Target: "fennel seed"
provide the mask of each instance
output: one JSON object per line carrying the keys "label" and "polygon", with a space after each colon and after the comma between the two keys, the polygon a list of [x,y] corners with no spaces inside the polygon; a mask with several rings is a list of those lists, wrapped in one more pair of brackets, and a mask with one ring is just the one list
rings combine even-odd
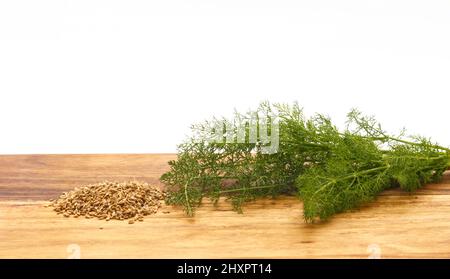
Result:
{"label": "fennel seed", "polygon": [[112,219],[119,220],[128,220],[128,224],[132,224],[136,221],[143,221],[144,216],[156,213],[159,208],[164,198],[164,194],[158,187],[150,185],[144,182],[130,181],[121,183],[105,181],[100,183],[88,185],[83,187],[78,187],[71,191],[63,193],[60,197],[52,201],[50,204],[57,213],[67,217],[72,216],[76,218],[82,216],[88,219],[93,218],[109,221]]}

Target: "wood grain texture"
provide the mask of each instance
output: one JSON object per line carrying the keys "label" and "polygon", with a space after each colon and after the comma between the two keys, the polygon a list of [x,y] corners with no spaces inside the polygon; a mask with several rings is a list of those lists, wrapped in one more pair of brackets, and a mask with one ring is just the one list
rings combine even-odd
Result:
{"label": "wood grain texture", "polygon": [[120,180],[137,179],[159,184],[158,178],[168,168],[167,161],[176,157],[172,154],[134,154],[128,155],[46,155],[0,156],[0,258],[67,258],[71,252],[67,250],[69,244],[79,245],[81,258],[365,258],[378,254],[383,258],[450,258],[450,173],[446,174],[442,183],[429,185],[412,195],[396,190],[386,191],[374,202],[356,211],[339,214],[327,222],[315,224],[304,224],[302,217],[302,204],[295,197],[281,197],[274,200],[266,199],[250,203],[244,207],[244,214],[235,214],[227,202],[221,201],[217,208],[208,203],[201,207],[194,218],[186,217],[181,209],[165,206],[155,215],[146,217],[145,221],[130,225],[126,222],[88,219],[64,218],[45,207],[46,201],[76,186],[104,180]]}

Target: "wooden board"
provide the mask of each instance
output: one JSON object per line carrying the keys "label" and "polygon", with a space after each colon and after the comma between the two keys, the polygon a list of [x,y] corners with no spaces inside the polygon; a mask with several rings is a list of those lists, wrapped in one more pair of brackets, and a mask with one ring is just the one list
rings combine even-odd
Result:
{"label": "wooden board", "polygon": [[179,208],[165,206],[155,215],[146,217],[144,222],[131,225],[126,222],[68,218],[57,215],[49,208],[44,207],[45,201],[77,186],[104,180],[121,180],[136,179],[158,184],[159,175],[168,169],[167,161],[176,157],[169,154],[140,155],[42,155],[0,156],[0,258],[65,258],[77,256],[84,258],[366,258],[370,257],[393,258],[450,258],[450,174],[447,173],[442,183],[427,186],[412,196],[397,190],[387,191],[374,202],[356,211],[337,215],[328,222],[317,224],[304,224],[302,217],[302,204],[295,197],[281,197],[275,200],[267,199],[247,204],[242,215],[232,212],[228,203],[222,201],[215,209],[210,203],[201,207],[194,218],[187,218]]}

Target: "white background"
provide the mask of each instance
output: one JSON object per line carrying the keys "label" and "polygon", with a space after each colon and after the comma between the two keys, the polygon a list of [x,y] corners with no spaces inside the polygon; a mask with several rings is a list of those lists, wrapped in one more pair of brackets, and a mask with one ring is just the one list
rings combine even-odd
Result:
{"label": "white background", "polygon": [[0,154],[37,153],[132,153],[175,152],[177,144],[188,134],[190,124],[215,115],[228,115],[236,108],[242,110],[256,106],[262,100],[289,102],[298,100],[307,113],[323,112],[342,123],[346,112],[352,107],[357,107],[369,114],[374,114],[392,132],[407,126],[409,131],[431,137],[444,145],[450,145],[449,118],[450,68],[450,1],[337,1],[333,0],[295,1],[230,0],[176,1],[46,0],[0,1]]}

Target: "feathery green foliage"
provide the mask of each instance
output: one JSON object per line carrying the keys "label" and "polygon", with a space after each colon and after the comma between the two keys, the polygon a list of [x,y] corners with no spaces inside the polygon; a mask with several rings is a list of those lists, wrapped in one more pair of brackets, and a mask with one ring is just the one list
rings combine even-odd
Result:
{"label": "feathery green foliage", "polygon": [[349,127],[354,127],[353,131],[349,128],[343,133],[338,132],[330,151],[331,156],[324,163],[313,166],[304,172],[297,180],[300,196],[304,202],[304,213],[306,221],[312,221],[316,218],[326,219],[336,213],[351,209],[371,200],[380,192],[388,188],[398,186],[407,191],[413,191],[427,183],[439,180],[443,173],[449,166],[450,154],[448,149],[437,145],[424,138],[416,137],[409,142],[401,137],[390,136],[383,131],[378,123],[372,118],[363,117],[358,111],[354,110],[348,116]]}
{"label": "feathery green foliage", "polygon": [[[188,214],[192,215],[196,207],[200,204],[203,197],[208,197],[216,202],[220,196],[225,195],[231,200],[235,209],[240,213],[242,203],[258,197],[269,196],[276,196],[282,193],[292,193],[296,191],[295,180],[304,168],[304,162],[310,161],[319,156],[323,149],[320,145],[314,144],[310,138],[310,129],[305,121],[301,110],[298,106],[272,105],[263,102],[257,110],[242,114],[236,112],[233,120],[224,119],[208,121],[192,126],[194,136],[179,146],[179,154],[177,160],[169,162],[171,169],[160,178],[169,188],[169,196],[167,200],[169,204],[183,205]],[[270,119],[270,121],[279,121],[280,139],[280,144],[278,152],[271,154],[264,154],[262,150],[263,144],[259,141],[251,142],[249,138],[251,126],[244,120],[253,120],[257,125],[255,129],[259,130],[260,119]],[[217,126],[218,122],[233,128],[226,131],[222,140],[212,141],[213,131]],[[237,143],[238,133],[244,124],[245,138],[244,142]],[[235,143],[224,142],[225,138],[233,139]]]}
{"label": "feathery green foliage", "polygon": [[[355,109],[348,114],[348,127],[342,132],[327,117],[319,114],[307,120],[298,104],[291,105],[262,103],[256,110],[243,114],[235,112],[234,119],[214,119],[192,127],[194,136],[179,146],[179,152],[177,160],[169,162],[171,169],[160,178],[168,187],[167,203],[183,206],[188,214],[192,216],[204,197],[209,198],[216,203],[221,196],[226,196],[232,203],[235,210],[241,212],[243,203],[259,197],[276,196],[283,194],[298,194],[304,203],[304,216],[306,221],[324,220],[337,213],[351,209],[371,200],[379,193],[385,189],[398,186],[407,191],[412,191],[429,182],[438,180],[449,166],[450,150],[421,137],[415,137],[407,140],[403,135],[395,136],[388,135],[373,118],[364,116]],[[256,134],[257,142],[250,140],[252,133],[248,119],[255,120],[257,131],[265,121],[279,123],[279,145],[276,153],[264,153],[265,140],[260,133]],[[217,129],[222,130],[224,137],[217,138]],[[270,125],[266,125],[270,134],[276,133]]]}

